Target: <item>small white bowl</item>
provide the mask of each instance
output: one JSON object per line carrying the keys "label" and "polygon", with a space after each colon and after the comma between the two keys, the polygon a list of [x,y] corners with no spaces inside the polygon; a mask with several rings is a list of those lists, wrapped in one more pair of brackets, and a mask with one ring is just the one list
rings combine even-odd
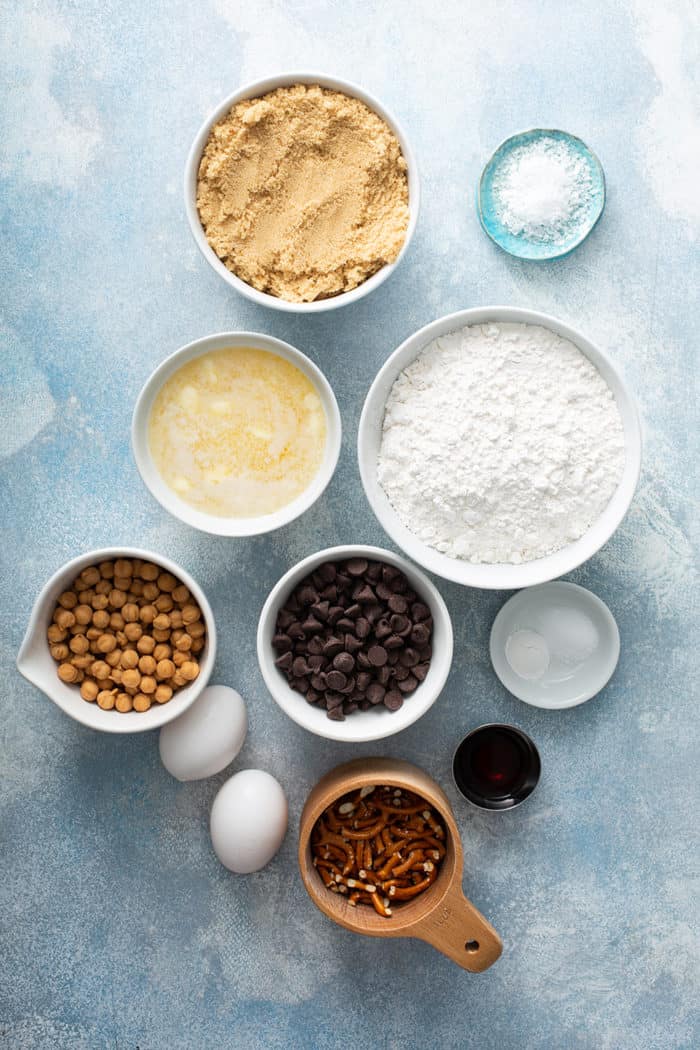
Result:
{"label": "small white bowl", "polygon": [[[221,102],[205,121],[196,136],[186,162],[184,178],[184,193],[186,213],[193,236],[204,257],[218,275],[241,294],[259,305],[279,310],[300,313],[318,313],[356,302],[378,287],[392,274],[406,253],[417,223],[420,195],[417,165],[407,137],[395,118],[386,110],[376,98],[363,89],[351,83],[315,72],[304,71],[285,73],[253,82],[240,88]],[[296,84],[317,85],[359,99],[385,121],[399,142],[407,166],[409,203],[409,220],[403,245],[395,261],[383,267],[356,288],[333,297],[306,303],[293,302],[259,291],[239,278],[224,265],[209,244],[201,224],[196,202],[197,182],[200,160],[212,129],[236,104],[247,99],[260,97],[278,88],[292,86]]]}
{"label": "small white bowl", "polygon": [[[431,572],[462,585],[486,589],[518,589],[549,581],[570,572],[594,555],[611,537],[625,516],[633,498],[641,467],[641,431],[635,401],[611,359],[581,334],[555,318],[540,312],[505,306],[489,306],[465,310],[442,317],[414,333],[389,356],[375,378],[366,397],[358,428],[358,455],[360,474],[367,498],[381,525],[392,539],[406,554]],[[389,501],[377,478],[377,466],[386,401],[397,377],[432,340],[467,326],[489,323],[516,323],[543,326],[570,341],[592,361],[614,394],[623,424],[626,449],[626,462],[621,480],[607,507],[581,538],[550,555],[522,564],[476,564],[448,556],[425,544],[404,525]]]}
{"label": "small white bowl", "polygon": [[[93,729],[115,733],[133,733],[156,729],[181,715],[201,693],[210,678],[215,661],[217,640],[213,614],[206,596],[193,578],[177,564],[159,554],[135,548],[116,547],[91,551],[70,560],[50,578],[41,591],[34,604],[27,629],[17,657],[17,665],[19,672],[73,719]],[[57,665],[50,654],[47,633],[58,596],[67,589],[84,568],[115,558],[138,559],[161,566],[185,584],[201,609],[207,630],[205,647],[199,657],[200,673],[194,682],[176,692],[167,704],[154,704],[148,711],[121,713],[114,710],[107,711],[82,699],[77,686],[64,683],[57,677]]]}
{"label": "small white bowl", "polygon": [[[288,571],[273,588],[263,606],[257,632],[257,655],[262,675],[273,698],[286,714],[300,726],[321,737],[351,743],[367,742],[388,737],[412,725],[433,705],[443,688],[451,667],[453,651],[453,632],[450,616],[444,601],[434,584],[419,570],[401,556],[384,549],[363,545],[346,545],[325,549],[309,556]],[[356,557],[385,562],[400,569],[431,611],[433,619],[432,658],[426,678],[406,700],[398,711],[392,712],[383,707],[355,711],[343,721],[334,721],[328,718],[325,709],[309,704],[301,694],[291,689],[282,673],[276,666],[272,642],[278,612],[291,592],[303,578],[327,561],[340,561]]]}
{"label": "small white bowl", "polygon": [[[609,681],[617,665],[620,649],[619,632],[614,617],[603,601],[587,589],[567,581],[557,581],[520,591],[506,602],[495,618],[490,636],[490,655],[494,671],[504,686],[516,697],[529,705],[552,710],[574,707],[596,696]],[[517,661],[509,650],[516,638],[520,640],[520,661],[527,655],[527,664],[516,670]]]}
{"label": "small white bowl", "polygon": [[[251,332],[229,332],[204,337],[181,348],[165,359],[151,375],[141,391],[134,408],[131,433],[133,454],[142,479],[158,502],[171,514],[188,525],[207,533],[230,537],[242,537],[262,534],[284,526],[306,511],[321,495],[333,476],[340,452],[342,429],[339,409],[331,386],[319,368],[299,350],[287,343],[267,335]],[[225,517],[204,513],[180,498],[167,484],[157,469],[150,452],[148,437],[148,424],[154,401],[165,382],[187,362],[206,353],[231,347],[251,347],[276,354],[298,368],[314,385],[323,406],[326,422],[326,444],[324,457],[317,473],[305,490],[291,502],[271,514],[247,517]]]}

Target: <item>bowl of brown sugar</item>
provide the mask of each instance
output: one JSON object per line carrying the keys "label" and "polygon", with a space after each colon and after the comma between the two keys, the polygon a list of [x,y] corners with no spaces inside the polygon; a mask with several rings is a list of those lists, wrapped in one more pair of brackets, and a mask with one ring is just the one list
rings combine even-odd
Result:
{"label": "bowl of brown sugar", "polygon": [[419,189],[417,166],[405,135],[393,117],[369,93],[347,82],[314,73],[290,73],[248,84],[224,100],[201,126],[190,151],[185,170],[185,203],[191,230],[204,258],[227,283],[254,302],[277,309],[302,313],[318,312],[354,302],[380,285],[393,272],[408,248],[418,217]]}

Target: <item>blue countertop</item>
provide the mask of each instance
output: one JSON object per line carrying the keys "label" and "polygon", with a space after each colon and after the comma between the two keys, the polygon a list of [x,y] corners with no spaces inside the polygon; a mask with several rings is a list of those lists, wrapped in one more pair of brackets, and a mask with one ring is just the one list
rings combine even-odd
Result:
{"label": "blue countertop", "polygon": [[[401,1050],[407,1048],[677,1050],[699,1046],[698,848],[690,829],[697,810],[697,573],[692,544],[697,428],[693,394],[697,365],[699,195],[697,189],[698,12],[689,1],[561,4],[540,0],[488,4],[207,0],[204,4],[36,0],[5,14],[3,67],[10,82],[0,143],[3,309],[0,408],[4,542],[1,718],[0,1046],[60,1050],[296,1047]],[[575,325],[612,354],[640,399],[645,439],[644,471],[631,511],[611,542],[571,578],[602,596],[618,620],[622,642],[621,664],[606,691],[581,708],[555,713],[528,708],[505,692],[489,667],[489,627],[505,596],[438,582],[455,622],[456,660],[443,696],[418,724],[387,741],[355,749],[314,738],[287,720],[265,691],[254,653],[256,618],[267,591],[288,566],[322,546],[343,542],[388,543],[364,499],[355,462],[355,434],[363,397],[382,360],[413,330],[443,313],[491,302],[543,309]],[[186,226],[181,189],[185,153],[205,114],[241,83],[285,68],[321,69],[364,85],[396,113],[412,140],[422,175],[423,204],[415,239],[400,269],[379,291],[346,310],[305,318],[259,309],[235,294],[205,265]],[[154,734],[119,740],[79,727],[18,675],[13,664],[35,594],[51,572],[82,550],[121,543],[150,547],[179,561],[200,581],[212,602],[221,635],[214,680],[237,686],[248,703],[251,732],[233,770],[258,766],[278,776],[290,798],[290,828],[280,855],[260,874],[236,878],[219,865],[210,847],[207,812],[227,772],[207,781],[180,785],[161,768]],[[340,467],[326,494],[306,516],[277,533],[243,542],[203,536],[167,516],[144,489],[132,461],[128,431],[134,398],[148,374],[173,349],[203,334],[237,327],[265,331],[296,344],[321,366],[336,390],[345,428]],[[296,825],[305,796],[322,771],[357,753],[403,756],[428,769],[449,793],[465,843],[465,891],[502,934],[506,950],[492,971],[472,977],[420,942],[360,939],[326,921],[307,898],[295,869]],[[500,252],[480,230],[473,197],[482,164],[505,135],[532,125],[564,127],[588,141],[605,165],[609,198],[603,219],[580,250],[552,264],[521,263]],[[542,749],[543,780],[528,804],[510,814],[478,814],[459,799],[449,776],[452,749],[468,728],[492,719],[516,722]]]}

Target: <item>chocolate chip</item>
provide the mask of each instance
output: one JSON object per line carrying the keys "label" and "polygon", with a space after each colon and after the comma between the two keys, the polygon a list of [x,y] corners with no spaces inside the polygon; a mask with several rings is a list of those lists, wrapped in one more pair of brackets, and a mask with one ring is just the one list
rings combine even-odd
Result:
{"label": "chocolate chip", "polygon": [[397,690],[390,690],[385,695],[383,699],[384,705],[391,711],[395,711],[399,710],[403,703],[403,695]]}
{"label": "chocolate chip", "polygon": [[410,636],[412,642],[419,650],[422,646],[426,645],[430,637],[430,631],[422,622],[414,625],[411,631]]}
{"label": "chocolate chip", "polygon": [[279,652],[283,653],[292,649],[292,642],[290,637],[283,633],[278,633],[273,636],[272,643],[274,649]]}
{"label": "chocolate chip", "polygon": [[327,707],[330,708],[338,706],[342,704],[344,698],[340,693],[328,690],[324,694]]}
{"label": "chocolate chip", "polygon": [[386,649],[397,649],[403,647],[403,641],[401,637],[396,634],[391,634],[383,643]]}
{"label": "chocolate chip", "polygon": [[344,704],[344,712],[346,715],[352,713],[358,709],[358,704],[353,702]]}
{"label": "chocolate chip", "polygon": [[[347,680],[346,684],[343,688],[339,688],[338,691],[343,693],[346,696],[353,693],[356,688],[356,679],[354,675],[350,675]],[[342,673],[341,671],[336,673]]]}
{"label": "chocolate chip", "polygon": [[392,594],[387,603],[390,610],[396,614],[405,614],[408,608],[408,604],[405,598],[397,594]]}
{"label": "chocolate chip", "polygon": [[352,655],[347,652],[341,652],[334,657],[333,662],[333,668],[346,674],[352,672],[355,666],[355,661]]}
{"label": "chocolate chip", "polygon": [[344,609],[340,606],[335,606],[330,607],[327,619],[330,624],[333,625],[342,617],[344,616]]}
{"label": "chocolate chip", "polygon": [[366,693],[368,701],[374,705],[381,703],[383,700],[386,692],[385,687],[376,682],[370,685]]}
{"label": "chocolate chip", "polygon": [[335,655],[343,650],[343,643],[340,638],[331,635],[327,640],[323,646],[323,655],[329,658],[334,657]]}
{"label": "chocolate chip", "polygon": [[319,598],[322,600],[327,600],[333,603],[337,600],[337,587],[333,584],[329,584],[319,592]]}
{"label": "chocolate chip", "polygon": [[353,577],[360,577],[368,570],[368,563],[366,559],[356,558],[346,562],[345,567],[349,575]]}
{"label": "chocolate chip", "polygon": [[318,592],[313,586],[306,585],[299,588],[297,595],[300,604],[306,606],[310,606],[317,602],[319,598]]}
{"label": "chocolate chip", "polygon": [[355,634],[360,640],[368,637],[371,631],[371,626],[368,620],[363,617],[359,617],[355,624]]}
{"label": "chocolate chip", "polygon": [[412,672],[414,676],[420,681],[425,680],[429,669],[429,663],[421,663],[423,664],[418,664],[412,668]]}
{"label": "chocolate chip", "polygon": [[410,674],[405,679],[398,681],[398,688],[402,693],[407,694],[413,692],[419,684],[417,678]]}
{"label": "chocolate chip", "polygon": [[371,705],[369,701],[365,699],[359,702],[359,709],[365,711],[370,709]]}
{"label": "chocolate chip", "polygon": [[285,671],[291,668],[293,661],[293,657],[291,652],[287,651],[275,660],[275,665],[281,670]]}
{"label": "chocolate chip", "polygon": [[364,607],[364,616],[371,625],[375,623],[381,618],[383,611],[383,606],[377,602],[372,603],[367,603]]}
{"label": "chocolate chip", "polygon": [[328,600],[316,602],[310,609],[318,621],[325,622],[328,618],[330,604]]}
{"label": "chocolate chip", "polygon": [[405,680],[410,674],[409,669],[398,663],[392,668],[392,680],[396,682]]}
{"label": "chocolate chip", "polygon": [[335,626],[344,630],[354,632],[355,622],[351,619],[345,616],[336,621]]}
{"label": "chocolate chip", "polygon": [[284,608],[280,610],[277,619],[277,629],[282,632],[294,621],[295,617],[293,613]]}
{"label": "chocolate chip", "polygon": [[306,660],[303,656],[299,656],[293,661],[292,668],[292,673],[295,677],[300,678],[306,676],[309,672],[309,667]]}
{"label": "chocolate chip", "polygon": [[289,627],[287,632],[290,639],[301,640],[306,638],[302,625],[299,621],[294,621]]}
{"label": "chocolate chip", "polygon": [[325,562],[318,569],[319,574],[325,583],[330,583],[335,580],[337,574],[335,565],[331,562]]}
{"label": "chocolate chip", "polygon": [[400,655],[400,662],[404,667],[409,668],[414,667],[419,661],[418,652],[410,646],[404,649]]}
{"label": "chocolate chip", "polygon": [[308,645],[306,647],[309,654],[316,655],[320,654],[323,650],[324,641],[319,635],[315,635],[308,641]]}
{"label": "chocolate chip", "polygon": [[310,679],[311,687],[316,690],[323,692],[326,686],[326,678],[325,674],[313,674]]}
{"label": "chocolate chip", "polygon": [[388,601],[392,597],[394,592],[392,590],[385,582],[379,582],[375,588],[377,597],[384,601]]}
{"label": "chocolate chip", "polygon": [[310,669],[315,672],[320,671],[325,662],[325,658],[320,654],[317,654],[308,656],[307,662]]}
{"label": "chocolate chip", "polygon": [[430,616],[430,611],[426,605],[420,602],[415,602],[411,608],[411,614],[413,619],[416,623],[424,621]]}
{"label": "chocolate chip", "polygon": [[290,683],[291,688],[297,691],[305,694],[310,685],[309,678],[302,676],[295,676],[291,678]]}
{"label": "chocolate chip", "polygon": [[393,614],[390,618],[389,622],[393,632],[402,637],[412,629],[411,621],[406,616],[399,614]]}
{"label": "chocolate chip", "polygon": [[341,706],[335,706],[327,709],[327,718],[332,720],[341,721],[346,719]]}
{"label": "chocolate chip", "polygon": [[352,620],[356,620],[359,615],[361,614],[362,610],[361,606],[357,603],[354,603],[345,608],[345,616]]}
{"label": "chocolate chip", "polygon": [[309,615],[304,621],[302,625],[305,634],[310,634],[317,633],[323,629],[323,625],[314,615]]}
{"label": "chocolate chip", "polygon": [[387,662],[387,651],[382,645],[373,645],[368,652],[368,658],[371,665],[375,667],[381,667]]}
{"label": "chocolate chip", "polygon": [[372,665],[369,659],[367,654],[363,651],[358,651],[356,658],[356,662],[358,667],[365,669],[372,667]]}
{"label": "chocolate chip", "polygon": [[308,703],[312,705],[318,703],[320,697],[320,693],[311,688],[306,691],[305,697]]}
{"label": "chocolate chip", "polygon": [[356,677],[356,685],[359,692],[366,692],[372,681],[372,675],[368,672],[364,671],[359,673]]}
{"label": "chocolate chip", "polygon": [[344,637],[344,642],[346,650],[350,653],[355,653],[362,649],[363,645],[362,641],[348,632]]}
{"label": "chocolate chip", "polygon": [[397,648],[388,651],[388,658],[387,662],[390,667],[395,667],[398,663],[400,654],[400,650]]}
{"label": "chocolate chip", "polygon": [[346,686],[347,682],[346,676],[343,672],[336,670],[331,670],[326,675],[326,684],[331,689],[340,691]]}
{"label": "chocolate chip", "polygon": [[381,618],[376,624],[374,629],[376,638],[380,640],[391,635],[392,633],[392,629],[389,622],[386,618]]}
{"label": "chocolate chip", "polygon": [[391,675],[391,669],[386,663],[384,667],[380,667],[379,671],[377,673],[377,680],[381,686],[388,686]]}
{"label": "chocolate chip", "polygon": [[358,602],[367,603],[372,603],[376,602],[376,596],[371,586],[366,584],[361,588],[353,592],[353,596]]}

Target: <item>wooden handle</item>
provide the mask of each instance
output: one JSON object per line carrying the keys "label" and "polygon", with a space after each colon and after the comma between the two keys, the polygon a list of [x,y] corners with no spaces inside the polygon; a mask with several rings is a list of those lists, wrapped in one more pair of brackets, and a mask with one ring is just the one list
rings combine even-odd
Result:
{"label": "wooden handle", "polygon": [[461,967],[472,972],[480,972],[491,966],[501,955],[502,943],[497,933],[480,912],[465,898],[459,885],[451,887],[438,906],[416,923],[409,933],[429,943]]}

